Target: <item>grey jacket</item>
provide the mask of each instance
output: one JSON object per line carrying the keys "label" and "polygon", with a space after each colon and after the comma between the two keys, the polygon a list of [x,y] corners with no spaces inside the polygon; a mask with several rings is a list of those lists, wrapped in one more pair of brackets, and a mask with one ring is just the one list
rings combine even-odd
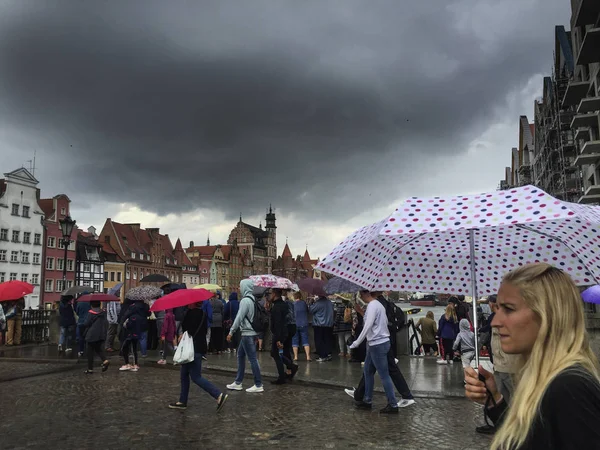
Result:
{"label": "grey jacket", "polygon": [[240,292],[242,296],[242,300],[240,302],[239,310],[235,320],[231,327],[229,334],[232,335],[240,328],[242,336],[256,336],[257,333],[252,326],[252,321],[254,317],[254,306],[255,298],[253,294],[254,284],[251,280],[246,279],[241,281],[240,286]]}

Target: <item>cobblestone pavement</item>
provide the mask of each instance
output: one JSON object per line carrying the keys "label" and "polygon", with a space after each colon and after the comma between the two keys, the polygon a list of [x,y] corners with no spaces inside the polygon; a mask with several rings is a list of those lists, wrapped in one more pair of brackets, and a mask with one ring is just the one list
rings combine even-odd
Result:
{"label": "cobblestone pavement", "polygon": [[[383,395],[376,395],[374,413],[353,410],[351,398],[339,390],[290,385],[274,386],[268,383],[264,394],[230,393],[229,401],[219,415],[215,413],[216,404],[208,395],[192,384],[187,411],[170,411],[165,405],[178,399],[179,377],[176,371],[145,368],[136,373],[119,373],[114,366],[105,374],[83,375],[81,366],[64,372],[0,383],[3,413],[0,422],[0,449],[39,448],[84,449],[104,448],[179,448],[189,446],[208,449],[259,448],[272,445],[279,449],[316,449],[365,448],[372,449],[483,449],[489,446],[489,438],[476,434],[473,428],[481,423],[481,413],[478,407],[463,399],[419,399],[418,404],[404,409],[398,416],[380,416],[376,411],[386,403]],[[231,377],[211,374],[207,377],[221,388],[232,381]],[[15,372],[31,365],[5,362],[2,367],[12,366]]]}
{"label": "cobblestone pavement", "polygon": [[[41,363],[41,364],[29,362],[8,362],[0,360],[0,382],[3,382],[18,379],[37,376],[56,372],[60,372],[72,369],[60,363]],[[0,394],[0,403],[2,398]],[[2,410],[0,406],[0,415]]]}

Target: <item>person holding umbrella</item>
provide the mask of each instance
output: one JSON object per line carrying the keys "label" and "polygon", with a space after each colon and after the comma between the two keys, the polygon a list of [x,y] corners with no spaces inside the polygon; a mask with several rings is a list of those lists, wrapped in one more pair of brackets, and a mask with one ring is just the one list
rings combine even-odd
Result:
{"label": "person holding umbrella", "polygon": [[272,288],[269,296],[271,319],[271,326],[272,340],[271,355],[276,364],[279,376],[277,380],[272,381],[273,384],[286,384],[286,373],[284,368],[284,364],[290,372],[289,378],[292,380],[298,370],[298,365],[292,362],[292,336],[289,331],[289,319],[290,309],[288,303],[283,300],[282,295],[282,289]]}
{"label": "person holding umbrella", "polygon": [[63,350],[63,344],[65,352],[72,352],[71,343],[72,336],[75,329],[76,321],[73,306],[73,297],[70,295],[61,296],[59,305],[60,327],[60,334],[58,348],[60,354]]}
{"label": "person holding umbrella", "polygon": [[108,327],[108,323],[106,315],[106,311],[100,308],[102,302],[98,301],[90,302],[91,308],[85,322],[83,334],[87,345],[87,357],[88,367],[84,374],[93,374],[93,366],[94,352],[100,356],[102,363],[102,373],[108,369],[109,363],[106,357],[104,349],[104,345],[107,334]]}
{"label": "person holding umbrella", "polygon": [[6,345],[21,345],[22,323],[22,313],[24,305],[24,299],[22,298],[14,301],[9,302],[9,306],[5,317],[7,325],[6,340]]}

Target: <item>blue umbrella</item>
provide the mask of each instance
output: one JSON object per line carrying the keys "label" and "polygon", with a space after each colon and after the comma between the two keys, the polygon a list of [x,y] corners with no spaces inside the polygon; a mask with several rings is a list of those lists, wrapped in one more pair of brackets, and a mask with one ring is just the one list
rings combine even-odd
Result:
{"label": "blue umbrella", "polygon": [[600,285],[595,285],[585,290],[581,295],[584,301],[584,302],[596,304],[600,304]]}
{"label": "blue umbrella", "polygon": [[328,281],[324,288],[325,292],[330,295],[342,293],[354,293],[358,292],[364,288],[352,282],[342,278],[338,277],[334,277]]}
{"label": "blue umbrella", "polygon": [[107,294],[112,295],[119,296],[119,293],[123,285],[123,283],[120,283],[115,286],[109,289],[107,293]]}

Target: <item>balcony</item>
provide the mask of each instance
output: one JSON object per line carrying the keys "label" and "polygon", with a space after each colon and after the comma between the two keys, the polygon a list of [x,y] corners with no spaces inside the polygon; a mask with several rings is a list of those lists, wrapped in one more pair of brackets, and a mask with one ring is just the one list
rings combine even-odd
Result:
{"label": "balcony", "polygon": [[597,163],[600,158],[600,140],[595,141],[590,141],[586,142],[582,148],[581,152],[575,160],[575,164],[579,166],[593,164]]}
{"label": "balcony", "polygon": [[586,34],[577,58],[577,65],[585,65],[597,62],[600,62],[600,27],[594,28],[588,30]]}
{"label": "balcony", "polygon": [[600,185],[594,185],[587,188],[584,195],[579,198],[578,203],[585,204],[591,204],[600,202]]}
{"label": "balcony", "polygon": [[600,111],[600,96],[595,97],[591,97],[582,99],[579,105],[577,110],[578,114],[583,114],[592,112],[596,111]]}
{"label": "balcony", "polygon": [[562,107],[565,108],[577,105],[582,99],[586,97],[591,83],[590,81],[572,81],[572,79],[569,83],[562,102]]}
{"label": "balcony", "polygon": [[593,24],[594,24],[600,12],[600,3],[596,0],[579,0],[578,5],[576,4],[577,0],[571,2],[572,4],[572,11],[571,28]]}
{"label": "balcony", "polygon": [[576,142],[581,140],[585,141],[589,141],[591,137],[590,133],[590,129],[589,127],[585,127],[583,128],[579,128],[576,132],[574,137]]}
{"label": "balcony", "polygon": [[599,112],[588,114],[576,114],[571,123],[571,129],[575,129],[583,127],[594,128],[598,128],[599,124]]}

